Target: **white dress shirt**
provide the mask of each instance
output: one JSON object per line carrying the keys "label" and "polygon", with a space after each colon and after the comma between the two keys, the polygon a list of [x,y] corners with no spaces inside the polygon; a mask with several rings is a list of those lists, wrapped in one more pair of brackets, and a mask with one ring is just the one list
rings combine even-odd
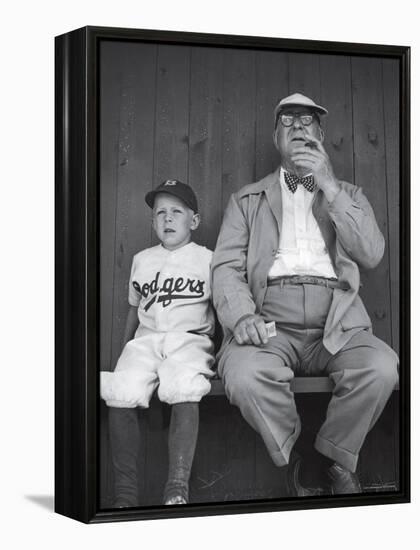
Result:
{"label": "white dress shirt", "polygon": [[311,193],[302,185],[298,185],[297,190],[293,194],[288,188],[284,178],[284,171],[281,167],[279,178],[279,183],[282,195],[282,223],[279,246],[274,262],[268,274],[268,278],[293,275],[311,275],[329,278],[337,278],[320,230],[312,211],[312,206],[317,190]]}

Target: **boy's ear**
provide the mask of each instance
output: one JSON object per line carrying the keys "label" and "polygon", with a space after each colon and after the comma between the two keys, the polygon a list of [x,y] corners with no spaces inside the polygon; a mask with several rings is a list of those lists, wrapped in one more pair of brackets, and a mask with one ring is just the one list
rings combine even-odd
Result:
{"label": "boy's ear", "polygon": [[191,225],[191,230],[193,230],[197,229],[201,221],[200,214],[196,213],[194,213],[192,218]]}

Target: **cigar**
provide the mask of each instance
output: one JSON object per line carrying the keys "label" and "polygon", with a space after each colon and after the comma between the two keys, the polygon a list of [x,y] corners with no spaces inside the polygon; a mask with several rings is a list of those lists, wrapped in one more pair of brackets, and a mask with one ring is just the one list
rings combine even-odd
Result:
{"label": "cigar", "polygon": [[305,144],[305,147],[307,147],[311,149],[317,149],[317,143],[315,141],[311,141],[307,140]]}

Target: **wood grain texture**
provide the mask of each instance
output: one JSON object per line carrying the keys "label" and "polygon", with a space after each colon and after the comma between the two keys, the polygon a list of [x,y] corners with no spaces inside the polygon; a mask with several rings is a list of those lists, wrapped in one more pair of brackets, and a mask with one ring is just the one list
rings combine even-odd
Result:
{"label": "wood grain texture", "polygon": [[287,96],[289,87],[288,78],[288,69],[289,67],[287,54],[275,52],[257,52],[256,57],[257,84],[256,107],[256,150],[255,154],[256,160],[256,180],[260,179],[276,169],[279,165],[279,154],[273,143],[274,119],[274,109],[280,99]]}
{"label": "wood grain texture", "polygon": [[118,69],[120,57],[124,50],[120,45],[116,46],[106,42],[102,45],[101,58],[101,99],[100,108],[101,114],[100,137],[101,180],[100,189],[100,231],[101,235],[100,248],[100,259],[101,279],[100,294],[101,328],[100,337],[101,344],[100,353],[100,364],[101,370],[112,370],[111,357],[111,349],[113,334],[113,308],[115,245],[116,223],[115,225],[116,207],[118,143],[120,116],[119,100],[121,87],[121,74]]}
{"label": "wood grain texture", "polygon": [[[353,114],[354,120],[354,183],[362,187],[374,210],[379,227],[385,238],[388,248],[388,226],[386,180],[386,171],[384,134],[383,101],[383,80],[381,60],[372,58],[354,58],[352,63]],[[363,287],[360,294],[372,318],[374,333],[386,342],[391,344],[391,317],[389,279],[389,268],[388,253],[386,253],[379,266],[362,274]]]}
{"label": "wood grain texture", "polygon": [[157,69],[156,112],[156,125],[154,159],[154,188],[166,179],[178,179],[186,183],[188,177],[189,125],[190,79],[190,64],[191,52],[190,48],[179,46],[167,46],[161,45],[158,49]]}
{"label": "wood grain texture", "polygon": [[230,49],[224,50],[223,69],[223,130],[222,185],[221,208],[224,208],[231,194],[243,186],[255,181],[255,108],[256,86],[255,52]]}
{"label": "wood grain texture", "polygon": [[199,202],[199,210],[201,217],[201,224],[194,234],[194,240],[210,249],[214,249],[222,216],[220,205],[220,198],[222,194],[222,128],[223,106],[223,76],[221,70],[223,63],[223,53],[222,49],[193,48],[191,52],[191,86],[189,128],[189,159],[188,182],[196,192]]}
{"label": "wood grain texture", "polygon": [[[392,347],[398,354],[400,345],[399,338],[400,298],[399,294],[400,278],[400,209],[399,176],[400,121],[398,116],[400,99],[399,88],[399,66],[397,60],[382,60],[383,73],[384,109],[386,167],[387,193],[388,240],[389,246],[387,251],[389,266],[389,277],[391,297],[391,317]],[[401,183],[407,186],[407,181]]]}
{"label": "wood grain texture", "polygon": [[321,79],[320,62],[321,56],[315,54],[289,53],[289,95],[298,92],[310,97],[317,103],[321,103]]}
{"label": "wood grain texture", "polygon": [[322,118],[321,123],[325,133],[324,146],[331,160],[335,174],[338,178],[353,183],[353,123],[351,80],[351,68],[350,59],[337,56],[320,56],[320,72],[321,86],[320,99],[321,105],[325,105],[328,110],[328,115]]}
{"label": "wood grain texture", "polygon": [[140,250],[150,245],[148,234],[150,226],[150,210],[144,201],[145,191],[151,189],[153,170],[152,156],[153,152],[153,144],[155,97],[156,46],[126,44],[127,50],[123,58],[120,98],[120,117],[117,164],[114,266],[114,292],[113,315],[114,323],[111,360],[114,366],[121,351],[121,342],[125,324],[128,305],[128,284],[133,255]]}

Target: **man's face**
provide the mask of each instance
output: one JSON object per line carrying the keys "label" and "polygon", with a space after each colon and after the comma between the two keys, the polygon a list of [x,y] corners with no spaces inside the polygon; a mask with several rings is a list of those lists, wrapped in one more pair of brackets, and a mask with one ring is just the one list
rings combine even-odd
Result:
{"label": "man's face", "polygon": [[[294,107],[289,109],[284,110],[279,117],[274,134],[274,142],[281,156],[282,161],[286,166],[291,163],[290,158],[295,148],[304,145],[312,136],[323,142],[323,133],[320,127],[317,116],[310,110],[304,107]],[[293,116],[293,121],[291,126],[284,126],[281,121],[281,115]],[[313,115],[313,119],[311,124],[305,125],[299,117],[305,115]]]}
{"label": "man's face", "polygon": [[169,250],[175,250],[189,243],[191,239],[191,231],[197,228],[199,224],[199,215],[194,213],[191,209],[186,206],[184,202],[180,199],[167,193],[162,192],[157,194],[155,198],[153,210],[152,224],[157,236],[165,248]]}

